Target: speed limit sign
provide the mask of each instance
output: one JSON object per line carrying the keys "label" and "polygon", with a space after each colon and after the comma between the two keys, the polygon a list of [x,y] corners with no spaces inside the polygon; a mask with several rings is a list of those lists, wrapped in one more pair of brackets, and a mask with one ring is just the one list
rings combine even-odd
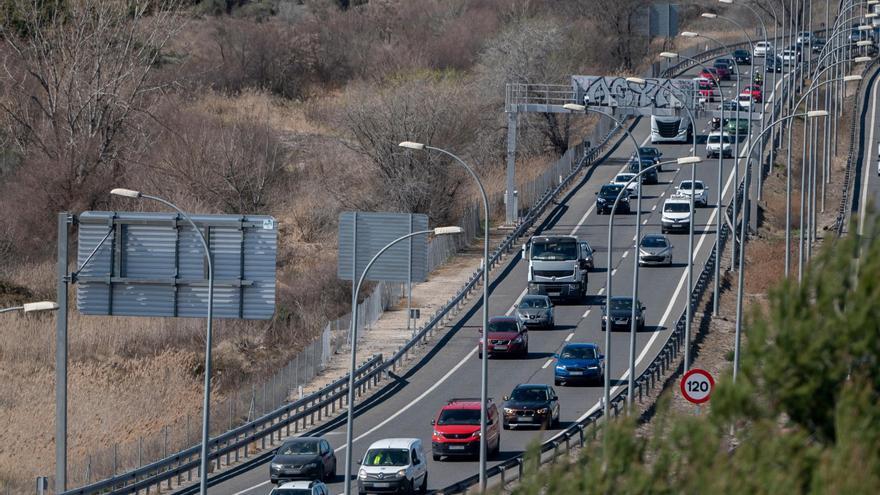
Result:
{"label": "speed limit sign", "polygon": [[714,381],[710,373],[701,369],[690,369],[682,378],[680,382],[681,391],[685,399],[695,404],[701,404],[708,401],[714,387]]}

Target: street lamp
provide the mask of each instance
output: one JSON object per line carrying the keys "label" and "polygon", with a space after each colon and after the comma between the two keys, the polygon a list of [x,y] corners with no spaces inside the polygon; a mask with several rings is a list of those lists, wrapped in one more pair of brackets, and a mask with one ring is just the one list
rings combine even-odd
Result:
{"label": "street lamp", "polygon": [[[454,159],[458,164],[462,166],[475,181],[480,192],[483,204],[484,224],[483,263],[483,299],[482,322],[483,339],[488,339],[488,318],[490,289],[489,284],[489,268],[488,264],[490,235],[488,199],[484,186],[472,167],[459,157],[447,150],[412,141],[403,141],[398,146],[407,149],[420,151],[431,150],[444,154]],[[487,453],[487,427],[488,415],[487,411],[488,391],[488,352],[483,352],[481,358],[481,376],[480,380],[481,392],[480,444],[479,463],[479,481],[481,493],[485,491],[486,487]],[[345,495],[349,495],[349,485],[347,481]]]}
{"label": "street lamp", "polygon": [[448,226],[435,228],[431,230],[424,230],[410,233],[393,240],[377,252],[367,264],[360,276],[353,295],[350,331],[351,346],[347,401],[348,401],[346,436],[346,448],[344,494],[349,495],[351,492],[351,475],[353,438],[354,384],[354,380],[356,364],[357,332],[357,303],[359,292],[369,270],[382,254],[399,242],[421,235],[433,234],[436,236],[462,233],[463,229],[457,226]]}
{"label": "street lamp", "polygon": [[203,393],[203,410],[201,440],[199,492],[203,495],[207,494],[207,478],[209,439],[210,406],[212,363],[212,327],[214,287],[213,280],[213,262],[209,247],[202,232],[196,225],[188,214],[171,202],[159,197],[145,194],[139,191],[122,188],[115,188],[110,191],[111,195],[139,199],[143,198],[158,202],[171,208],[187,221],[193,230],[197,233],[205,254],[208,272],[208,288],[206,341],[205,348],[205,369]]}
{"label": "street lamp", "polygon": [[[583,112],[592,111],[608,117],[617,123],[618,127],[622,129],[633,143],[635,148],[635,152],[639,163],[639,172],[636,176],[641,176],[641,170],[642,163],[640,147],[638,142],[628,129],[627,130],[621,121],[610,115],[603,112],[597,112],[584,105],[574,104],[566,104],[562,106],[568,110],[575,112]],[[637,191],[636,220],[636,245],[640,236],[641,218],[641,208],[642,188],[638,186]],[[633,300],[637,300],[638,290],[638,275],[639,271],[638,258],[636,255],[635,260],[633,280]],[[631,332],[630,355],[634,355],[635,310],[635,305],[631,309]],[[626,81],[644,85],[647,81],[641,78],[633,77],[629,77]],[[610,355],[610,337],[606,335],[605,344],[605,351],[606,355]],[[611,269],[610,249],[607,269],[609,281]],[[628,411],[631,410],[631,393],[628,393],[627,401]],[[645,169],[654,169],[654,165]],[[605,289],[610,291],[610,285]],[[662,163],[656,165],[659,167]]]}
{"label": "street lamp", "polygon": [[26,314],[31,312],[52,311],[58,309],[58,304],[52,301],[38,301],[40,302],[25,303],[19,306],[16,306],[0,309],[0,314],[15,311],[21,311]]}
{"label": "street lamp", "polygon": [[[607,258],[605,315],[607,318],[605,332],[605,352],[606,358],[603,391],[603,415],[607,424],[610,419],[609,409],[610,405],[610,376],[611,372],[610,359],[610,335],[612,331],[612,323],[609,316],[611,307],[612,287],[612,262],[614,217],[618,203],[623,194],[628,194],[628,186],[636,180],[640,180],[644,173],[662,166],[662,162],[642,169],[636,174],[621,188],[612,204],[609,215]],[[678,158],[675,162],[680,165],[695,164],[700,162],[701,158],[694,156]],[[692,207],[691,209],[691,222],[695,221]],[[634,308],[637,300],[635,297],[632,301],[632,307]],[[630,370],[630,378],[634,373],[634,369]],[[627,393],[632,395],[632,387]],[[689,264],[694,261],[691,257]],[[688,305],[690,300],[688,295]]]}
{"label": "street lamp", "polygon": [[[718,200],[716,204],[716,260],[714,268],[713,293],[713,315],[718,315],[720,294],[720,248],[721,241],[720,234],[722,226],[723,217],[722,212],[722,199],[721,195],[723,186],[722,175],[723,177],[723,153],[719,152],[718,163],[718,169],[717,188]],[[678,58],[684,59],[704,68],[706,67],[698,61],[692,58],[684,56],[674,52],[661,52],[660,57],[670,60]],[[724,96],[720,84],[716,82],[721,94],[720,121],[723,125],[724,119]],[[723,141],[724,132],[723,127],[720,127],[721,134],[718,140]],[[735,65],[737,81],[739,81],[739,73],[738,66]],[[736,167],[736,161],[738,157],[734,156],[734,167]]]}

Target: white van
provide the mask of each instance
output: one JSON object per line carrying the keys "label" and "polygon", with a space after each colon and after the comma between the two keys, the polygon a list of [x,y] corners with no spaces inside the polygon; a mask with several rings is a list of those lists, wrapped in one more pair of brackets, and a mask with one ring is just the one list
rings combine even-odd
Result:
{"label": "white van", "polygon": [[361,467],[358,472],[358,490],[360,494],[383,492],[405,493],[426,492],[428,480],[427,458],[420,439],[412,438],[393,438],[376,441],[372,443],[359,463]]}

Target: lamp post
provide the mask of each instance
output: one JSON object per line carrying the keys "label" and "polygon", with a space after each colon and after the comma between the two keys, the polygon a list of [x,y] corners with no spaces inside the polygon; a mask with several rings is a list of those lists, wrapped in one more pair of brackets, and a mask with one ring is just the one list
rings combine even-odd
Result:
{"label": "lamp post", "polygon": [[[692,306],[690,302],[686,307],[685,338],[684,367],[685,371],[689,370],[690,360],[689,344],[691,332],[692,314]],[[697,134],[695,130],[696,120],[693,113],[684,103],[683,107],[688,114],[691,122],[693,143],[690,156],[696,156],[696,138]],[[631,312],[630,359],[634,361],[635,339],[635,315],[636,309],[633,305]],[[693,259],[694,223],[692,220],[689,225],[688,248],[688,258]],[[634,265],[633,300],[637,300],[638,278],[638,256],[635,256],[633,261]],[[691,184],[690,207],[693,212],[694,208],[695,164],[691,163]],[[692,268],[692,263],[689,263],[687,276],[688,292],[693,288],[692,279],[693,275]],[[629,77],[626,81],[644,85],[649,83],[643,78]],[[636,238],[639,243],[641,220],[637,215],[636,228]],[[639,188],[638,210],[640,216],[641,208],[641,188]],[[632,394],[627,394],[628,406],[631,407]],[[633,375],[630,375],[630,390],[632,390]],[[720,83],[716,80],[716,85],[720,88]],[[682,92],[686,100],[688,95]]]}
{"label": "lamp post", "polygon": [[197,234],[204,250],[207,267],[208,287],[206,340],[205,349],[205,368],[203,394],[203,407],[201,441],[199,485],[199,493],[203,495],[207,494],[207,479],[209,432],[212,359],[212,325],[214,288],[213,279],[213,263],[210,250],[202,232],[192,220],[190,216],[173,203],[162,198],[145,194],[139,191],[121,188],[115,188],[109,193],[119,196],[137,199],[143,198],[158,202],[171,208],[187,221],[191,227]]}
{"label": "lamp post", "polygon": [[[461,158],[447,150],[412,141],[403,141],[398,146],[406,149],[423,151],[428,150],[439,152],[454,159],[458,164],[462,166],[475,181],[480,192],[483,204],[484,224],[483,265],[483,282],[482,339],[488,339],[488,310],[490,292],[488,259],[490,236],[488,199],[483,184],[472,168]],[[488,414],[487,410],[488,392],[488,352],[483,352],[481,358],[481,374],[480,378],[481,394],[481,408],[480,431],[479,476],[480,491],[484,492],[486,488],[487,450],[487,428]],[[347,483],[345,495],[349,495]]]}
{"label": "lamp post", "polygon": [[[721,196],[723,184],[722,182],[723,168],[723,153],[719,152],[718,163],[718,169],[717,188],[718,200],[716,204],[716,260],[714,268],[713,289],[713,315],[717,316],[719,308],[720,280],[720,234],[722,226],[722,210],[721,206],[722,200]],[[693,58],[687,57],[674,52],[662,52],[659,56],[668,59],[682,58],[704,68],[705,66]],[[724,120],[724,96],[720,84],[716,81],[718,87],[721,94],[720,121],[723,125]],[[718,140],[723,141],[724,132],[722,124],[719,128],[720,135]],[[738,67],[735,67],[737,79],[739,78],[739,74]]]}
{"label": "lamp post", "polygon": [[52,301],[38,301],[40,302],[25,303],[19,306],[8,307],[0,309],[0,314],[15,311],[21,311],[26,314],[31,312],[52,311],[58,309],[58,304]]}
{"label": "lamp post", "polygon": [[[629,130],[625,129],[622,122],[611,115],[593,110],[584,105],[574,104],[564,104],[564,108],[573,112],[584,112],[592,111],[610,118],[623,130],[634,145],[636,156],[639,162],[639,172],[635,175],[641,177],[642,165],[640,146],[638,142]],[[640,185],[637,189],[636,238],[636,246],[640,237],[641,219],[640,221],[642,189]],[[635,343],[634,339],[635,325],[634,321],[635,311],[635,305],[631,310],[631,323],[630,356],[634,356]],[[636,255],[633,279],[633,300],[637,300],[638,290],[638,277],[639,269]],[[606,290],[610,292],[611,262],[609,245],[609,255],[607,269],[607,276],[609,284]],[[610,356],[610,332],[607,332],[605,340],[605,354]],[[610,382],[606,371],[605,376],[605,399],[607,404]],[[644,85],[646,81],[640,78],[627,78],[627,81]],[[627,411],[631,410],[631,387],[627,399]],[[654,169],[654,165],[645,169]],[[655,165],[660,167],[663,162]]]}
{"label": "lamp post", "polygon": [[744,288],[744,267],[745,245],[747,237],[748,201],[750,174],[750,163],[755,146],[769,129],[778,123],[798,117],[812,118],[826,116],[827,112],[823,110],[794,114],[783,117],[774,121],[758,135],[756,139],[751,142],[746,155],[747,163],[745,171],[744,203],[743,219],[741,226],[741,241],[739,246],[737,299],[736,301],[735,345],[734,352],[733,381],[735,382],[738,374],[739,366],[742,320],[742,311]]}
{"label": "lamp post", "polygon": [[[738,128],[734,135],[734,166],[733,170],[734,174],[734,183],[738,183],[739,138]],[[700,37],[715,43],[730,53],[730,48],[725,44],[711,37],[695,32],[686,32],[681,32],[681,36],[688,38],[695,38]],[[730,270],[733,270],[734,266],[736,242],[736,236],[734,231],[731,244],[730,257]],[[732,198],[732,202],[734,214],[733,223],[735,225],[737,206],[737,194],[735,189]],[[739,94],[741,82],[738,67],[735,72],[736,76],[736,88],[735,92],[737,98]],[[737,102],[736,116],[737,120],[737,127],[740,119],[739,115],[738,100],[733,100]],[[722,110],[723,112],[724,99],[722,91]],[[718,221],[720,225],[721,220],[721,216],[719,212]],[[751,122],[749,122],[749,130],[751,130]],[[720,263],[720,253],[718,253],[719,261]],[[723,129],[722,131],[722,139],[723,137]]]}
{"label": "lamp post", "polygon": [[424,230],[410,233],[402,236],[390,242],[377,252],[367,264],[359,278],[353,294],[350,331],[351,345],[347,402],[346,452],[344,480],[344,494],[351,495],[351,473],[352,461],[354,394],[354,378],[356,366],[357,331],[357,302],[360,289],[370,269],[383,253],[398,243],[420,235],[433,234],[437,236],[462,233],[463,228],[455,226],[441,227],[430,230]]}

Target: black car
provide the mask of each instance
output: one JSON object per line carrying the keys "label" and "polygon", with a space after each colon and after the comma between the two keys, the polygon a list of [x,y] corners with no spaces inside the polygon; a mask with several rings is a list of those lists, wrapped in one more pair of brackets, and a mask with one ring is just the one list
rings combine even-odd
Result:
{"label": "black car", "polygon": [[780,56],[770,57],[766,58],[766,72],[774,72],[781,73],[783,69],[783,62]]}
{"label": "black car", "polygon": [[336,474],[337,461],[333,450],[326,440],[316,437],[301,437],[284,442],[278,449],[270,464],[270,481],[275,484],[290,480],[332,480]]}
{"label": "black car", "polygon": [[824,47],[827,41],[823,38],[814,38],[814,39],[811,45],[811,49],[813,53],[817,53],[821,52]]}
{"label": "black car", "polygon": [[[632,157],[628,165],[628,171],[631,173],[639,173],[643,170],[654,165],[654,160],[643,156],[640,163],[637,157]],[[654,167],[647,170],[641,177],[641,182],[644,184],[657,184],[659,180],[657,169],[657,167]]]}
{"label": "black car", "polygon": [[[647,158],[651,158],[655,164],[660,162],[663,155],[659,149],[655,147],[639,147],[639,153],[643,159]],[[657,169],[658,171],[662,171],[662,167],[658,166]]]}
{"label": "black car", "polygon": [[541,384],[518,384],[509,395],[504,397],[503,412],[503,428],[508,429],[518,426],[533,426],[546,429],[558,426],[560,414],[560,407],[557,395],[551,385]]}
{"label": "black car", "polygon": [[736,64],[741,65],[751,65],[751,55],[748,50],[738,49],[733,52],[733,56]]}
{"label": "black car", "polygon": [[[629,330],[633,299],[630,297],[617,296],[610,299],[611,307],[610,311],[611,327],[612,331],[618,328]],[[642,305],[640,301],[636,301],[636,327],[637,331],[643,330],[645,322],[644,317],[645,306]],[[602,332],[606,330],[608,315],[607,307],[603,304],[602,309],[602,319],[601,326]]]}
{"label": "black car", "polygon": [[[596,204],[597,213],[600,214],[610,213],[616,199],[622,190],[624,189],[622,185],[610,184],[604,184],[597,193]],[[630,213],[629,196],[625,191],[620,197],[617,207],[617,212]]]}

